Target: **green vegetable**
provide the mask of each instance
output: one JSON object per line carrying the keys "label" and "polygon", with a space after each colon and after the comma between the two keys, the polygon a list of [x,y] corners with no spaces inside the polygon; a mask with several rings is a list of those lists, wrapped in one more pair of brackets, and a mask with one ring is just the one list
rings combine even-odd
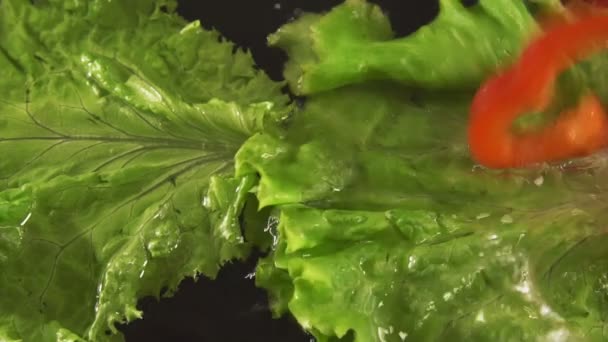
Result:
{"label": "green vegetable", "polygon": [[249,135],[274,127],[289,109],[276,84],[254,69],[249,54],[233,51],[233,45],[218,40],[218,34],[202,30],[197,22],[187,24],[172,12],[176,5],[169,1],[49,1],[5,0],[0,3],[0,92],[0,294],[0,341],[93,341],[120,340],[113,325],[141,317],[142,313],[135,307],[138,297],[159,295],[164,288],[169,295],[184,277],[202,274],[212,278],[225,261],[246,256],[250,247],[241,236],[238,217],[256,177],[233,177],[233,155]]}
{"label": "green vegetable", "polygon": [[394,85],[374,85],[340,89],[313,97],[283,137],[260,133],[248,140],[237,155],[237,176],[261,174],[257,194],[261,204],[279,206],[276,250],[258,267],[258,284],[273,293],[273,308],[277,316],[289,310],[321,342],[352,335],[355,341],[437,341],[450,337],[457,341],[517,341],[536,340],[603,340],[602,322],[606,312],[608,256],[601,246],[606,242],[608,188],[602,182],[608,174],[602,155],[571,162],[569,171],[553,168],[502,173],[476,169],[466,154],[464,131],[467,97],[415,94]]}
{"label": "green vegetable", "polygon": [[[548,340],[603,340],[602,330],[593,328],[601,321],[605,299],[601,293],[605,274],[596,271],[606,267],[606,254],[601,247],[607,240],[595,231],[598,227],[587,215],[575,216],[566,211],[557,218],[551,212],[518,217],[511,223],[493,216],[477,219],[474,212],[459,212],[398,209],[384,212],[325,210],[299,206],[286,206],[281,213],[279,231],[282,237],[274,256],[275,270],[258,272],[258,282],[278,294],[276,307],[287,306],[303,326],[313,332],[320,342],[332,336],[342,337],[352,331],[356,341],[435,341],[449,338],[458,341],[509,341]],[[572,289],[584,288],[573,303]],[[290,279],[277,288],[279,276]],[[556,239],[547,239],[547,234],[558,235]],[[539,231],[529,232],[530,223]]]}
{"label": "green vegetable", "polygon": [[[410,36],[395,39],[388,19],[376,5],[369,4],[362,0],[348,0],[325,15],[307,14],[293,23],[285,25],[269,38],[270,44],[285,49],[291,57],[284,72],[292,90],[298,94],[312,94],[350,84],[374,80],[392,80],[410,86],[439,89],[473,89],[490,73],[513,58],[522,48],[522,44],[536,28],[536,23],[523,0],[480,0],[478,4],[469,8],[465,7],[460,0],[440,0],[440,11],[437,18]],[[547,6],[557,6],[554,1],[542,1]]]}
{"label": "green vegetable", "polygon": [[[434,53],[412,47],[411,52],[426,58],[430,64],[413,70],[404,85],[368,80],[363,72],[357,80],[343,78],[339,67],[324,70],[323,79],[314,77],[317,64],[304,72],[305,93],[325,92],[311,96],[303,110],[294,117],[284,132],[259,133],[248,140],[237,153],[236,176],[261,175],[256,191],[261,207],[275,206],[275,250],[258,265],[257,283],[272,293],[275,316],[289,312],[320,341],[435,341],[449,339],[457,341],[603,341],[607,299],[608,256],[605,252],[608,190],[604,183],[608,172],[603,154],[572,161],[565,165],[498,173],[474,166],[466,147],[466,122],[472,92],[463,87],[460,92],[436,87],[449,85],[447,76],[434,83],[423,82],[441,48]],[[294,61],[314,60],[307,46],[315,46],[310,36],[324,37],[353,18],[337,16],[358,6],[379,14],[363,3],[350,1],[325,16],[305,16],[279,31],[287,40],[293,62],[286,71],[288,79],[293,82]],[[582,81],[605,95],[605,82],[600,75],[606,60],[605,54],[580,64],[563,83],[564,91]],[[331,43],[324,52],[327,60],[341,58],[355,64],[361,55],[344,50],[338,42]],[[470,65],[486,65],[487,55],[475,49],[481,41],[462,38],[462,46],[468,48]],[[473,79],[461,65],[450,68],[453,79],[464,85]],[[526,29],[499,27],[524,36],[533,33],[533,24]],[[425,43],[418,34],[403,39],[403,44]],[[444,17],[465,13],[460,8],[444,9]],[[470,26],[488,34],[482,19]],[[481,2],[485,8],[507,2]],[[429,30],[442,22],[438,19],[427,26]],[[321,24],[332,21],[333,31]],[[385,78],[406,75],[395,72]],[[417,58],[403,54],[404,61]],[[371,55],[375,44],[367,43]],[[508,55],[497,60],[508,63]],[[448,57],[444,64],[457,63]]]}
{"label": "green vegetable", "polygon": [[[257,265],[257,283],[270,291],[274,315],[290,313],[320,341],[435,341],[449,338],[455,341],[602,341],[608,305],[608,256],[605,250],[608,194],[605,155],[597,155],[558,166],[498,173],[476,167],[469,158],[466,142],[466,121],[473,88],[489,73],[508,62],[537,27],[532,14],[540,8],[558,9],[556,1],[484,0],[468,9],[455,0],[441,0],[440,17],[411,36],[394,40],[388,21],[378,8],[361,0],[349,0],[325,15],[305,15],[271,37],[271,43],[287,49],[292,59],[285,72],[295,92],[312,95],[301,110],[289,105],[278,85],[253,68],[251,57],[195,23],[188,24],[174,14],[175,3],[167,0],[106,1],[0,1],[0,179],[0,341],[121,341],[114,324],[142,317],[135,305],[139,297],[172,293],[184,276],[215,276],[224,262],[245,257],[253,246],[272,252]],[[603,96],[605,56],[596,56],[574,72],[573,82],[586,82]]]}

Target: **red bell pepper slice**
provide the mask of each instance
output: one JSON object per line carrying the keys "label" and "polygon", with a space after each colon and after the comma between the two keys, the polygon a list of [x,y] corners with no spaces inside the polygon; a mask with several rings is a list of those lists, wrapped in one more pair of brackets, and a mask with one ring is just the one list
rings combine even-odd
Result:
{"label": "red bell pepper slice", "polygon": [[516,133],[513,129],[513,123],[518,117],[530,112],[541,112],[547,108],[553,98],[553,87],[558,75],[581,59],[603,48],[608,46],[608,13],[600,10],[594,12],[587,12],[572,19],[551,23],[540,36],[533,40],[517,62],[499,75],[492,78],[479,89],[472,103],[469,126],[469,144],[472,156],[479,164],[492,168],[504,168],[521,167],[541,162],[550,162],[588,155],[600,149],[608,146],[608,117],[597,97],[591,93],[583,95],[576,106],[561,113],[555,122],[536,131],[521,133]]}

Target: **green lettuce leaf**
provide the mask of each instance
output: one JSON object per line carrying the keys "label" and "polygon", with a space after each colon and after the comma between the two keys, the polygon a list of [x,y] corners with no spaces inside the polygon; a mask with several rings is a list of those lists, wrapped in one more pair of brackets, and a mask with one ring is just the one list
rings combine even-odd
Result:
{"label": "green lettuce leaf", "polygon": [[274,253],[258,265],[257,283],[271,292],[276,316],[288,311],[321,342],[339,339],[359,341],[437,341],[449,337],[457,341],[602,340],[608,293],[603,285],[608,274],[608,258],[601,246],[606,237],[608,187],[604,180],[608,173],[604,153],[554,166],[499,172],[479,168],[469,159],[466,143],[466,121],[471,94],[412,91],[394,84],[370,83],[338,89],[312,96],[283,132],[259,133],[248,140],[237,153],[236,176],[261,175],[256,192],[261,206],[277,206]]}
{"label": "green lettuce leaf", "polygon": [[249,55],[220,40],[217,33],[202,30],[198,22],[188,24],[172,12],[176,4],[170,1],[45,1],[7,0],[0,2],[0,92],[0,323],[0,338],[4,341],[91,341],[120,340],[114,324],[142,317],[135,305],[139,297],[171,293],[184,277],[202,275],[214,277],[222,263],[247,256],[249,247],[240,234],[239,215],[255,182],[255,176],[233,177],[233,158],[240,145],[253,133],[273,129],[289,110],[278,85],[256,70]]}
{"label": "green lettuce leaf", "polygon": [[[570,188],[559,184],[561,173],[559,168],[549,166],[528,170],[511,171],[504,175],[477,167],[469,157],[466,138],[467,115],[471,94],[437,93],[414,92],[391,84],[371,84],[343,88],[317,95],[309,99],[303,112],[296,114],[283,134],[264,133],[258,134],[249,139],[238,152],[236,161],[237,175],[261,174],[256,193],[261,206],[301,203],[322,207],[385,210],[405,205],[414,208],[427,209],[448,202],[465,207],[469,204],[464,199],[480,201],[501,201],[513,208],[524,208],[530,204],[549,208],[563,199],[550,196],[571,196]],[[598,182],[603,174],[577,173],[565,181],[586,184],[585,188],[594,191],[594,182]],[[602,166],[600,155],[572,162],[571,169]],[[538,187],[534,182],[544,176],[546,186]]]}
{"label": "green lettuce leaf", "polygon": [[[473,7],[465,7],[460,0],[440,0],[440,12],[434,20],[410,36],[395,39],[388,19],[377,6],[362,0],[348,0],[325,15],[306,14],[297,20],[282,27],[269,38],[270,45],[286,50],[290,58],[286,66],[285,76],[294,92],[298,94],[311,94],[350,84],[373,80],[392,80],[411,86],[439,89],[475,88],[487,75],[506,63],[519,53],[522,45],[537,28],[531,10],[524,1],[500,0],[481,0]],[[541,1],[545,6],[553,8],[560,5],[553,1]]]}
{"label": "green lettuce leaf", "polygon": [[[607,236],[601,230],[606,214],[593,217],[581,213],[577,215],[570,211],[537,213],[513,217],[513,222],[493,216],[480,219],[475,211],[451,213],[448,209],[439,211],[399,209],[383,212],[327,210],[301,206],[287,206],[282,209],[278,231],[281,238],[274,255],[274,268],[263,262],[258,271],[258,284],[269,288],[275,296],[275,310],[279,313],[287,306],[302,325],[316,336],[318,341],[327,341],[334,337],[343,338],[352,332],[355,341],[435,341],[449,339],[457,341],[599,341],[605,339],[602,322],[605,317],[607,262],[604,246]],[[490,209],[482,205],[478,210]]]}
{"label": "green lettuce leaf", "polygon": [[[270,290],[275,316],[289,312],[320,341],[558,341],[606,341],[608,257],[605,251],[608,189],[605,181],[608,171],[605,152],[562,164],[499,172],[482,169],[470,161],[465,137],[468,109],[473,93],[467,89],[476,88],[485,75],[511,60],[537,25],[530,14],[539,9],[560,10],[557,2],[482,1],[466,10],[459,1],[442,0],[440,17],[411,36],[393,41],[387,19],[375,6],[351,0],[324,15],[307,15],[281,29],[269,40],[288,51],[291,58],[285,72],[294,92],[313,95],[283,132],[260,133],[249,139],[237,153],[236,175],[261,175],[256,192],[261,207],[277,206],[268,229],[274,238],[273,253],[258,264],[256,284]],[[561,96],[555,106],[568,106],[581,89],[592,89],[606,102],[605,53],[583,61],[560,77],[556,90]],[[402,86],[377,80],[397,81]]]}

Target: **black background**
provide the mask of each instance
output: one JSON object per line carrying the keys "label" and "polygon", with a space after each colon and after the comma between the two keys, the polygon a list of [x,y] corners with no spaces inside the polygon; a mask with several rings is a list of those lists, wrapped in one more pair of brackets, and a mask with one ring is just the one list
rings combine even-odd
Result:
{"label": "black background", "polygon": [[[152,298],[146,298],[140,301],[139,306],[144,312],[144,318],[121,328],[128,342],[150,341],[185,342],[307,342],[314,340],[303,331],[290,316],[275,321],[268,310],[267,298],[264,291],[255,287],[254,280],[245,277],[255,270],[256,255],[245,263],[233,263],[224,267],[215,281],[202,278],[195,282],[191,279],[184,280],[175,296],[158,301]],[[214,28],[239,46],[250,49],[258,66],[276,80],[280,80],[282,67],[287,57],[283,52],[266,47],[266,36],[303,11],[317,12],[329,9],[342,1],[338,0],[180,0],[178,12],[188,20],[199,19],[206,29]],[[437,0],[376,0],[389,15],[395,32],[400,36],[410,33],[423,24],[433,19],[438,10]],[[475,2],[463,0],[464,3],[470,4]]]}

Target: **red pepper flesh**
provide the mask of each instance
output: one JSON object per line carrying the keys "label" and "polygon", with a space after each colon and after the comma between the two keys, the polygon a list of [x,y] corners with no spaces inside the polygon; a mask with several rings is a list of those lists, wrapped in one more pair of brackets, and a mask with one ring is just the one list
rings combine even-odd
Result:
{"label": "red pepper flesh", "polygon": [[522,133],[515,133],[512,128],[515,120],[526,113],[543,111],[551,101],[553,94],[553,85],[558,75],[579,60],[606,46],[608,41],[608,15],[604,11],[602,15],[592,14],[577,17],[571,21],[566,21],[550,25],[539,37],[532,41],[517,63],[499,75],[491,79],[480,88],[472,102],[469,129],[469,144],[473,158],[482,165],[492,168],[504,168],[521,167],[536,163],[556,161],[590,154],[608,145],[608,117],[594,93],[583,96],[576,107],[563,112],[555,122],[537,131]]}
{"label": "red pepper flesh", "polygon": [[603,7],[608,7],[608,0],[587,0],[587,2],[591,4],[591,5]]}

